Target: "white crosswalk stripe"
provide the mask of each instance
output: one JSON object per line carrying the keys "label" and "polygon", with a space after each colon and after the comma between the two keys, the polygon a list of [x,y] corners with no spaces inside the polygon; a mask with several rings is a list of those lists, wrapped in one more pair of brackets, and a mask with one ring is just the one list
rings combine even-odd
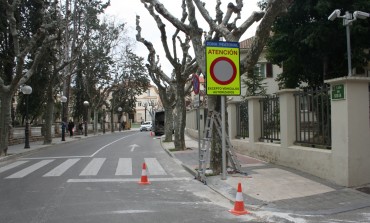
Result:
{"label": "white crosswalk stripe", "polygon": [[115,175],[132,175],[132,159],[130,158],[120,158],[117,166]]}
{"label": "white crosswalk stripe", "polygon": [[0,168],[0,173],[4,172],[11,169],[21,165],[29,161],[17,161],[15,162]]}
{"label": "white crosswalk stripe", "polygon": [[106,159],[107,158],[95,158],[90,161],[90,162],[80,174],[80,176],[90,176],[97,175],[97,174],[102,166]]}
{"label": "white crosswalk stripe", "polygon": [[[0,167],[0,173],[12,170],[12,169],[29,163],[30,165],[4,178],[9,179],[22,178],[42,168],[56,160],[57,159],[45,159],[32,164],[33,161],[27,160],[17,161],[13,163]],[[49,177],[58,177],[63,175],[67,171],[80,161],[85,160],[84,158],[71,158],[67,159],[58,165],[54,164],[47,173],[42,176],[46,178]],[[119,158],[116,168],[111,170],[113,175],[118,176],[133,176],[133,165],[132,158]],[[105,158],[93,158],[82,170],[78,176],[97,176],[104,164],[107,159]],[[156,158],[144,158],[147,167],[148,175],[152,176],[159,175],[167,175],[166,171],[163,168]],[[136,165],[141,167],[141,165]]]}
{"label": "white crosswalk stripe", "polygon": [[156,158],[146,158],[144,159],[148,169],[149,175],[167,175],[167,174],[160,164]]}
{"label": "white crosswalk stripe", "polygon": [[52,160],[43,160],[28,167],[9,176],[5,178],[9,179],[16,178],[20,178],[24,177],[37,170],[50,163],[54,161],[54,159]]}
{"label": "white crosswalk stripe", "polygon": [[81,159],[69,159],[63,162],[63,163],[56,167],[52,170],[45,174],[44,177],[60,176],[71,167]]}

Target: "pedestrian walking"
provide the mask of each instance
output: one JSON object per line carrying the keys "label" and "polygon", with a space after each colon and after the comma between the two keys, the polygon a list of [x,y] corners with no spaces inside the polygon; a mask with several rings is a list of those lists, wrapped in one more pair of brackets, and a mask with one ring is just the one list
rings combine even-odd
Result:
{"label": "pedestrian walking", "polygon": [[73,121],[71,119],[68,124],[68,130],[70,134],[70,137],[74,136],[73,135],[73,129],[75,125]]}

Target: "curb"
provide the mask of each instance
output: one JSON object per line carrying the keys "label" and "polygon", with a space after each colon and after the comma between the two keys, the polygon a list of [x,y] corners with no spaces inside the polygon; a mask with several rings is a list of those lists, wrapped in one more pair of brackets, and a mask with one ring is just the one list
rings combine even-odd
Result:
{"label": "curb", "polygon": [[12,159],[13,159],[27,155],[29,155],[36,152],[41,150],[46,149],[54,144],[49,144],[51,145],[46,145],[41,147],[32,149],[30,150],[25,149],[25,151],[23,152],[18,153],[14,154],[6,155],[8,156],[2,157],[0,159],[0,163],[3,162],[8,161]]}
{"label": "curb", "polygon": [[44,145],[44,144],[37,146],[36,147],[38,148],[24,149],[24,151],[14,154],[6,155],[8,156],[2,157],[0,159],[0,163],[4,161],[7,161],[16,158],[35,153],[39,151],[49,149],[47,148],[60,144],[72,143],[71,142],[80,140],[83,138],[76,138],[76,140],[72,140],[58,143],[55,142],[50,144]]}
{"label": "curb", "polygon": [[[89,136],[87,137],[78,135],[78,136],[73,137],[73,140],[60,141],[58,142],[55,141],[50,144],[45,144],[47,145],[42,144],[35,146],[33,147],[35,148],[25,149],[18,153],[12,154],[10,154],[4,157],[0,157],[0,163],[3,162],[4,162],[17,158],[35,153],[39,151],[48,149],[50,147],[60,144],[67,144],[72,142],[81,140],[86,139],[92,137],[101,135],[100,133],[95,135]],[[60,139],[60,137],[56,137],[52,139],[55,140]]]}

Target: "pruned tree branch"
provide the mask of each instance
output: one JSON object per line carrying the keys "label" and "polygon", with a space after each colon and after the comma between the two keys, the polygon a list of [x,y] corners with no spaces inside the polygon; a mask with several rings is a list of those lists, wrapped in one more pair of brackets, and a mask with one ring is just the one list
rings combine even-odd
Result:
{"label": "pruned tree branch", "polygon": [[182,22],[182,21],[178,19],[169,12],[164,6],[164,5],[157,0],[141,0],[142,3],[148,3],[152,5],[156,10],[159,13],[163,16],[169,21],[178,29],[186,33],[191,31],[191,27],[190,27]]}

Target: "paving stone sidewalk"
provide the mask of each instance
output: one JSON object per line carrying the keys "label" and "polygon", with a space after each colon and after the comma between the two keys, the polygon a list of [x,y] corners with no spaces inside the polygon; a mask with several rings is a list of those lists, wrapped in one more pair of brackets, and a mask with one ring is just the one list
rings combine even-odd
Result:
{"label": "paving stone sidewalk", "polygon": [[[358,209],[366,207],[370,207],[370,195],[359,191],[354,188],[349,188],[343,187],[322,179],[293,169],[267,163],[241,154],[237,154],[243,172],[247,173],[246,175],[237,173],[228,175],[226,180],[221,180],[221,176],[214,176],[208,177],[206,182],[208,186],[232,201],[235,200],[237,186],[239,182],[242,184],[244,203],[249,208],[257,210],[265,210],[285,212],[300,214],[315,215],[334,214]],[[184,151],[169,151],[175,147],[173,143],[162,142],[162,146],[171,156],[180,161],[185,168],[195,176],[199,158],[198,147],[198,141],[186,136],[185,141],[188,149]]]}

